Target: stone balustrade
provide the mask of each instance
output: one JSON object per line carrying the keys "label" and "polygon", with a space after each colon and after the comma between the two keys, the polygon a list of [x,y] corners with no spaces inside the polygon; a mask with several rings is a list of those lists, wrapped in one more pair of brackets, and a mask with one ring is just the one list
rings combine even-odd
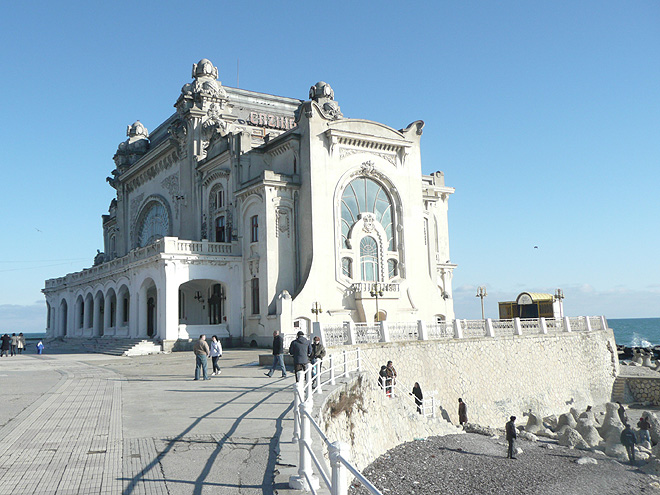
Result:
{"label": "stone balustrade", "polygon": [[57,289],[66,284],[78,284],[120,271],[133,264],[160,255],[195,255],[218,256],[229,256],[236,255],[236,247],[231,243],[210,242],[206,240],[199,241],[183,240],[176,237],[164,237],[145,247],[133,249],[126,255],[77,272],[71,273],[62,277],[46,280],[45,285],[45,290]]}
{"label": "stone balustrade", "polygon": [[319,335],[323,344],[327,347],[385,342],[450,339],[485,339],[517,336],[542,335],[558,333],[587,332],[607,329],[607,323],[604,316],[583,316],[579,317],[566,317],[559,319],[525,319],[515,318],[511,320],[465,320],[457,319],[452,322],[443,322],[427,323],[420,320],[413,322],[400,322],[358,323],[349,322],[337,323],[314,322],[314,334]]}

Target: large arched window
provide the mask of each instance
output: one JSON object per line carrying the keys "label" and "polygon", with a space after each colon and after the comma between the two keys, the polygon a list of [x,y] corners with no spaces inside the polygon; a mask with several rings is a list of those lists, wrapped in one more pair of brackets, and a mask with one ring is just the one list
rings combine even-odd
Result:
{"label": "large arched window", "polygon": [[342,239],[344,248],[349,246],[347,241],[350,229],[362,213],[372,213],[385,231],[387,238],[387,250],[394,251],[394,245],[392,207],[392,203],[386,190],[378,183],[366,177],[359,177],[349,183],[342,194],[341,203]]}
{"label": "large arched window", "polygon": [[170,228],[169,215],[164,205],[157,201],[151,201],[145,208],[144,212],[141,216],[141,220],[138,225],[137,234],[137,247],[144,247],[165,236],[169,235]]}
{"label": "large arched window", "polygon": [[374,238],[367,236],[360,241],[360,258],[361,276],[363,281],[378,281],[378,245]]}

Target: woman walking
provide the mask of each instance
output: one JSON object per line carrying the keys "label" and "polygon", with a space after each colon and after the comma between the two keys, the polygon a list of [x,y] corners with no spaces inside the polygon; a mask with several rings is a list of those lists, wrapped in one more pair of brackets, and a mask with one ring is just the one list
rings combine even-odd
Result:
{"label": "woman walking", "polygon": [[22,352],[25,347],[26,341],[25,343],[25,338],[22,332],[18,334],[18,341],[17,346],[18,354],[22,354]]}
{"label": "woman walking", "polygon": [[222,355],[222,348],[221,344],[218,339],[217,336],[213,335],[210,346],[210,354],[212,361],[213,370],[212,375],[220,375],[221,371],[218,365],[218,360]]}

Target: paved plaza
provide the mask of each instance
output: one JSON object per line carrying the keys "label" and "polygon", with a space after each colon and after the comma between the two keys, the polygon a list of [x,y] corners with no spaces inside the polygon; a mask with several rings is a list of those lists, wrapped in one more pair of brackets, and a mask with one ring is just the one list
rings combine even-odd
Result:
{"label": "paved plaza", "polygon": [[266,378],[258,365],[258,355],[265,351],[227,349],[221,361],[222,373],[208,381],[193,381],[194,355],[188,352],[127,358],[92,354],[51,353],[40,356],[32,354],[0,359],[0,384],[3,399],[0,403],[0,494],[154,494],[271,494],[277,442],[280,432],[291,421],[292,378]]}

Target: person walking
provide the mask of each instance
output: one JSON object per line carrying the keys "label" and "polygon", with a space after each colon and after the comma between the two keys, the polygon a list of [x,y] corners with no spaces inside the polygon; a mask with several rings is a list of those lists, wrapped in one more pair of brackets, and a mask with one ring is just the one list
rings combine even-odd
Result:
{"label": "person walking", "polygon": [[36,345],[37,353],[39,355],[43,354],[44,348],[45,348],[43,343],[40,339]]}
{"label": "person walking", "polygon": [[458,411],[459,417],[459,425],[463,425],[468,423],[467,408],[467,407],[464,401],[463,403],[462,397],[458,399],[459,405]]}
{"label": "person walking", "polygon": [[22,354],[22,352],[25,347],[26,341],[25,343],[25,338],[22,332],[18,334],[18,342],[17,346],[18,354]]}
{"label": "person walking", "polygon": [[8,353],[10,349],[11,343],[11,338],[8,334],[4,334],[0,339],[1,339],[0,351],[0,357],[8,356]]}
{"label": "person walking", "polygon": [[286,368],[284,362],[284,357],[283,355],[284,351],[283,338],[280,334],[280,330],[275,330],[273,333],[273,362],[269,371],[264,374],[269,377],[272,377],[274,372],[276,368],[280,368],[282,373],[281,375],[282,379],[287,377]]}
{"label": "person walking", "polygon": [[397,373],[394,367],[392,361],[388,361],[386,366],[385,375],[386,379],[385,380],[385,385],[386,395],[391,398],[394,385],[396,385],[396,381]]}
{"label": "person walking", "polygon": [[210,353],[209,347],[206,342],[206,338],[205,334],[202,334],[193,346],[193,351],[195,355],[196,359],[196,364],[195,371],[194,380],[200,380],[200,368],[203,373],[203,380],[207,380],[211,379],[207,375],[207,357]]}
{"label": "person walking", "polygon": [[218,365],[218,361],[222,354],[222,348],[221,344],[218,339],[217,336],[213,335],[210,346],[210,350],[209,354],[212,360],[213,371],[212,375],[216,376],[220,374],[221,371]]}
{"label": "person walking", "polygon": [[[310,355],[310,362],[312,366],[312,376],[314,377],[321,372],[322,362],[323,358],[326,356],[326,352],[325,347],[321,344],[319,336],[315,336],[311,345],[312,351]],[[313,386],[316,387],[316,380],[315,378]]]}
{"label": "person walking", "polygon": [[628,419],[625,411],[625,407],[619,402],[616,403],[619,405],[618,411],[618,415],[620,419],[620,420],[624,426],[628,423]]}
{"label": "person walking", "polygon": [[16,333],[12,333],[10,344],[11,344],[11,348],[10,355],[13,356],[17,355],[17,348],[19,339]]}
{"label": "person walking", "polygon": [[624,429],[621,433],[620,438],[621,443],[626,447],[628,457],[631,464],[635,464],[635,445],[637,441],[635,434],[630,425],[631,424],[626,423]]}
{"label": "person walking", "polygon": [[516,417],[511,415],[510,421],[506,423],[505,427],[506,437],[508,444],[507,458],[516,459],[515,455],[515,441],[517,437],[517,432],[515,424]]}
{"label": "person walking", "polygon": [[419,414],[423,414],[422,408],[423,402],[423,394],[420,386],[418,382],[415,382],[411,393],[415,398],[415,402],[417,407],[417,411]]}
{"label": "person walking", "polygon": [[309,363],[309,358],[312,353],[311,343],[304,337],[304,333],[301,331],[297,331],[297,338],[290,343],[289,352],[293,357],[294,361],[294,371],[296,375],[296,381],[299,381],[298,372],[306,370]]}

